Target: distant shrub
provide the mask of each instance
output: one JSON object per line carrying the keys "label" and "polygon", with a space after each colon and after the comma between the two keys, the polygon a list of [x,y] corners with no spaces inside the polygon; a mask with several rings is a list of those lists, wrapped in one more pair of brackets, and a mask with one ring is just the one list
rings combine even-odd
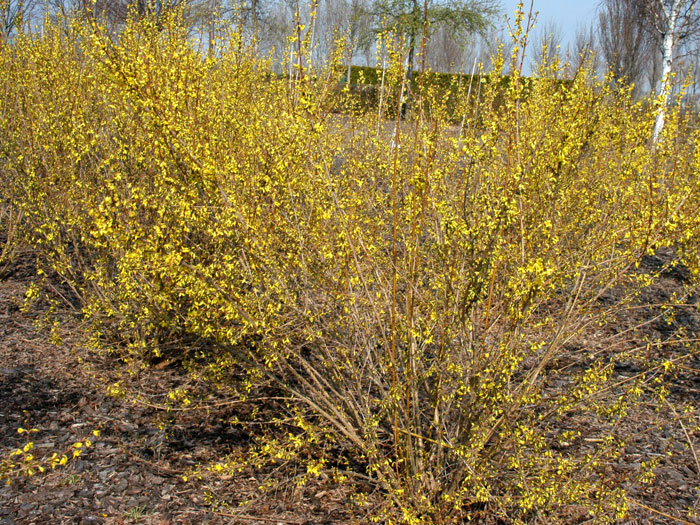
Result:
{"label": "distant shrub", "polygon": [[[437,104],[444,112],[444,118],[453,123],[461,121],[465,114],[478,115],[478,107],[483,103],[482,90],[484,95],[494,87],[485,87],[492,82],[496,82],[498,93],[493,102],[498,108],[503,105],[506,92],[513,78],[507,75],[469,74],[414,71],[411,81],[406,84],[410,89],[412,99],[422,99],[425,111],[431,111],[436,104],[427,100],[426,93],[431,93],[431,98],[438,100]],[[382,79],[382,69],[365,66],[351,66],[351,85],[346,84],[347,71],[342,75],[338,88],[349,90],[354,106],[364,111],[377,111],[381,101]],[[518,81],[522,83],[524,97],[528,95],[535,79],[522,77]],[[571,81],[558,79],[554,83],[557,87],[569,86]],[[386,115],[393,118],[396,108],[388,107]]]}

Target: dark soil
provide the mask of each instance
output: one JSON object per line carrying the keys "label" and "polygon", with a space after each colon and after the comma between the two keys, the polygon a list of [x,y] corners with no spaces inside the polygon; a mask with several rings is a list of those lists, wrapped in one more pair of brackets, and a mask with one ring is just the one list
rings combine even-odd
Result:
{"label": "dark soil", "polygon": [[[290,479],[290,471],[246,469],[224,476],[202,472],[201,478],[191,475],[192,468],[214,462],[232,453],[244,454],[255,442],[254,434],[230,421],[250,413],[251,407],[220,392],[194,402],[200,409],[166,411],[159,408],[158,396],[182,384],[195,391],[199,386],[169,362],[130,373],[130,367],[111,355],[97,355],[81,345],[80,328],[69,314],[59,328],[60,342],[50,337],[49,330],[35,328],[43,317],[42,308],[22,309],[23,296],[33,274],[32,259],[24,256],[0,278],[0,460],[27,442],[27,434],[18,434],[17,428],[37,429],[30,437],[37,459],[69,451],[74,443],[90,438],[94,443],[79,457],[62,466],[31,477],[16,476],[10,485],[0,485],[0,524],[59,523],[211,523],[306,524],[367,522],[350,502],[350,489],[322,477],[300,488]],[[679,424],[674,413],[651,398],[626,422],[625,434],[631,436],[616,468],[621,472],[635,468],[647,457],[660,458],[655,481],[649,485],[628,487],[632,503],[630,523],[700,523],[691,510],[700,510],[700,473],[694,451],[700,450],[697,434]],[[635,310],[621,325],[648,320],[643,336],[651,340],[663,340],[682,333],[689,338],[700,336],[700,317],[693,297],[670,321],[652,307]],[[676,406],[696,406],[700,400],[700,361],[692,356],[671,380],[669,400]],[[641,301],[650,304],[661,302],[668,294],[681,292],[688,277],[680,267],[668,271]],[[641,371],[636,363],[620,361],[614,370],[618,378],[633,377]],[[591,334],[585,345],[603,352],[610,333]],[[132,394],[124,397],[108,395],[108,387],[118,382]],[[667,258],[645,260],[644,272],[662,268]],[[258,488],[272,480],[277,482],[272,490],[262,491]],[[99,437],[92,437],[92,430],[100,430]],[[682,347],[665,352],[685,352]]]}

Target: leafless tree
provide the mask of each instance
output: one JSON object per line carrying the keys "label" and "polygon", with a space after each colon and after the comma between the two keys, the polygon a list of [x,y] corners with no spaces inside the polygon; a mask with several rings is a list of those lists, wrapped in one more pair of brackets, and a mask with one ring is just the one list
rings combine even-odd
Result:
{"label": "leafless tree", "polygon": [[443,26],[434,29],[432,36],[427,45],[426,54],[426,61],[433,70],[445,72],[461,71],[465,58],[465,49],[469,42],[468,38],[460,38],[451,31],[449,27]]}
{"label": "leafless tree", "polygon": [[562,31],[560,27],[554,23],[550,22],[542,27],[535,37],[530,45],[531,55],[531,66],[533,70],[537,69],[541,64],[550,63],[554,60],[561,58]]}
{"label": "leafless tree", "polygon": [[36,0],[0,0],[0,42],[6,41],[13,31],[25,21],[28,20],[36,4]]}
{"label": "leafless tree", "polygon": [[326,0],[319,4],[319,17],[317,30],[321,47],[325,47],[324,51],[326,55],[334,48],[335,42],[342,38],[346,44],[348,70],[347,74],[349,79],[351,65],[357,53],[373,47],[375,41],[370,12],[370,5],[369,0]]}
{"label": "leafless tree", "polygon": [[510,56],[513,45],[512,41],[502,29],[492,28],[480,36],[480,44],[479,49],[478,62],[488,68],[491,63],[492,59],[500,50],[505,60],[505,63],[508,64],[508,57]]}
{"label": "leafless tree", "polygon": [[[150,16],[158,19],[174,9],[183,9],[183,20],[191,27],[201,24],[203,20],[210,20],[212,13],[216,12],[216,8],[221,8],[221,2],[214,0],[75,0],[74,6],[85,14],[104,19],[111,27],[120,27],[131,16],[141,17]],[[63,5],[62,0],[52,0]]]}
{"label": "leafless tree", "polygon": [[657,46],[650,46],[649,54],[645,62],[645,78],[650,91],[652,92],[656,92],[661,80],[662,60],[663,56],[660,50]]}
{"label": "leafless tree", "polygon": [[661,68],[661,82],[659,88],[659,94],[663,100],[662,105],[657,116],[653,136],[654,141],[657,142],[664,125],[666,110],[670,95],[674,62],[679,49],[700,34],[700,10],[698,6],[698,0],[625,0],[653,37],[657,49],[661,50],[662,59]]}
{"label": "leafless tree", "polygon": [[651,37],[646,25],[642,23],[630,0],[605,0],[599,16],[598,35],[602,56],[608,69],[612,72],[615,79],[628,85],[634,85],[637,89],[643,74],[646,60],[653,48]]}
{"label": "leafless tree", "polygon": [[568,49],[567,54],[568,61],[573,72],[580,70],[584,65],[588,67],[593,71],[597,71],[599,64],[599,55],[597,46],[596,31],[593,25],[587,26],[579,26],[576,32],[574,40]]}

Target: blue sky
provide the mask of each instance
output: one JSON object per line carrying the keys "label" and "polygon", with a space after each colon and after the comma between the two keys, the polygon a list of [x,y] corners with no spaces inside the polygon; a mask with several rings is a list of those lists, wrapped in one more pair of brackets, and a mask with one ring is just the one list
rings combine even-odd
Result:
{"label": "blue sky", "polygon": [[[599,0],[534,0],[534,11],[539,11],[536,32],[546,24],[553,22],[561,28],[563,39],[563,47],[575,37],[576,30],[580,26],[587,26],[596,18],[596,9],[600,2]],[[500,0],[503,11],[513,17],[518,0]],[[530,1],[525,0],[525,10],[529,9]]]}

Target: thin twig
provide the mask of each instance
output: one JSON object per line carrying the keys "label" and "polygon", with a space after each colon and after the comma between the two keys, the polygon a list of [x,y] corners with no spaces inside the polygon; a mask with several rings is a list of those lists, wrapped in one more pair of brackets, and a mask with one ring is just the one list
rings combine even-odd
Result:
{"label": "thin twig", "polygon": [[673,413],[681,427],[683,431],[687,441],[689,447],[694,458],[697,469],[698,476],[700,474],[700,462],[697,455],[690,436],[686,428],[677,412],[673,406],[668,400],[664,398],[665,403]]}
{"label": "thin twig", "polygon": [[134,404],[157,410],[172,412],[176,411],[181,412],[196,411],[207,410],[220,407],[264,401],[284,400],[289,401],[289,397],[277,396],[279,397],[263,397],[259,398],[253,397],[245,399],[239,399],[226,401],[210,404],[181,407],[173,407],[165,405],[150,403],[139,399],[133,400]]}
{"label": "thin twig", "polygon": [[687,525],[694,525],[690,522],[682,519],[668,514],[650,507],[635,500],[630,498],[630,501],[637,506],[657,515],[670,519],[682,524]]}
{"label": "thin twig", "polygon": [[304,523],[303,521],[291,520],[283,518],[269,518],[244,514],[238,514],[228,513],[217,511],[212,511],[217,515],[225,517],[230,517],[250,521],[262,521],[269,522],[282,523],[294,525],[301,525]]}

